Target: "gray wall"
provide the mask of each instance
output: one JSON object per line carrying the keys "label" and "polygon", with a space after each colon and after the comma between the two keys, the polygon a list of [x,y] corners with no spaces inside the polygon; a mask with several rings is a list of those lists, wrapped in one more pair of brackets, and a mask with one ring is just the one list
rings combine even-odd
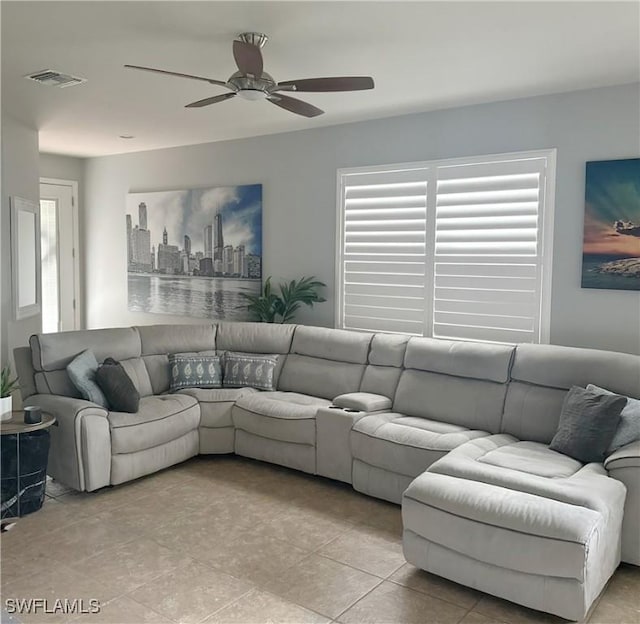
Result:
{"label": "gray wall", "polygon": [[4,365],[11,360],[11,354],[14,347],[26,344],[30,335],[41,330],[41,314],[18,321],[14,321],[11,281],[10,219],[10,197],[17,196],[34,201],[39,202],[38,153],[38,136],[37,131],[3,114],[2,119],[2,150],[1,243],[0,249],[1,257],[1,281],[0,362]]}
{"label": "gray wall", "polygon": [[467,107],[263,137],[91,159],[87,160],[85,210],[85,251],[87,327],[95,327],[189,320],[127,312],[126,254],[124,198],[127,192],[252,183],[263,183],[263,220],[264,274],[286,279],[313,274],[329,284],[328,301],[299,316],[302,322],[331,326],[334,320],[333,302],[337,168],[547,148],[558,148],[551,332],[551,342],[640,353],[640,292],[581,290],[580,284],[585,161],[637,157],[640,151],[640,96],[637,84]]}

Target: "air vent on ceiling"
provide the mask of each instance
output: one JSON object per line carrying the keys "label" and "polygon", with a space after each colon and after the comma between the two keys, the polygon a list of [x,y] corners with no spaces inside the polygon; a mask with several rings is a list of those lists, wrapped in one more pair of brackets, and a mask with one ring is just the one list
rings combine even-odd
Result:
{"label": "air vent on ceiling", "polygon": [[38,82],[41,84],[49,86],[56,86],[62,88],[76,85],[84,83],[87,79],[74,76],[56,71],[57,70],[45,69],[25,76],[25,78]]}

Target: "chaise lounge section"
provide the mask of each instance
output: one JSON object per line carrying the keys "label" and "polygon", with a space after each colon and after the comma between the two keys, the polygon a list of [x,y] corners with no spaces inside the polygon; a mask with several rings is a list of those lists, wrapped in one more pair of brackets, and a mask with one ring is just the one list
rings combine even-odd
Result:
{"label": "chaise lounge section", "polygon": [[[572,619],[582,619],[621,560],[640,566],[640,443],[632,443],[611,454],[604,463],[585,464],[550,449],[565,396],[573,385],[595,384],[628,397],[640,398],[640,356],[545,345],[497,345],[288,325],[224,323],[203,325],[167,325],[85,331],[33,336],[29,347],[15,350],[25,405],[37,404],[57,417],[60,426],[53,429],[48,473],[68,485],[86,492],[134,479],[200,454],[233,453],[344,481],[365,494],[402,504],[405,558],[419,568],[521,604]],[[254,388],[188,388],[169,394],[169,353],[223,354],[278,354],[274,391],[259,391]],[[120,360],[140,393],[140,410],[135,414],[114,413],[83,399],[68,378],[65,367],[78,353],[91,348],[99,362],[110,356]]]}

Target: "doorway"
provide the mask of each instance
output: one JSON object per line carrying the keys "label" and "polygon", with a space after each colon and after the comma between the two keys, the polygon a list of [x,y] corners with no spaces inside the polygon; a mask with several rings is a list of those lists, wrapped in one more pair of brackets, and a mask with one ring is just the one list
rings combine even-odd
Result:
{"label": "doorway", "polygon": [[78,239],[77,182],[43,178],[40,182],[40,194],[42,285],[42,333],[50,333],[80,329],[80,308]]}

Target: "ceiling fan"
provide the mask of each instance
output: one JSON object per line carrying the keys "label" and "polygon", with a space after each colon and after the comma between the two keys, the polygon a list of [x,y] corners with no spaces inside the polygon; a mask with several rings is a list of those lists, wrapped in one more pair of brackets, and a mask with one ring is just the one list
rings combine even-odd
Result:
{"label": "ceiling fan", "polygon": [[187,108],[199,108],[224,101],[237,95],[248,100],[256,100],[265,99],[273,104],[294,113],[307,117],[313,117],[323,114],[322,110],[308,103],[284,94],[283,92],[338,92],[374,89],[374,80],[370,77],[331,77],[291,80],[277,83],[270,74],[263,71],[263,61],[261,50],[269,38],[261,33],[248,32],[239,35],[239,39],[233,41],[233,54],[238,70],[227,81],[223,81],[205,77],[128,64],[124,67],[140,70],[198,80],[227,88],[230,92],[196,101],[186,105]]}

